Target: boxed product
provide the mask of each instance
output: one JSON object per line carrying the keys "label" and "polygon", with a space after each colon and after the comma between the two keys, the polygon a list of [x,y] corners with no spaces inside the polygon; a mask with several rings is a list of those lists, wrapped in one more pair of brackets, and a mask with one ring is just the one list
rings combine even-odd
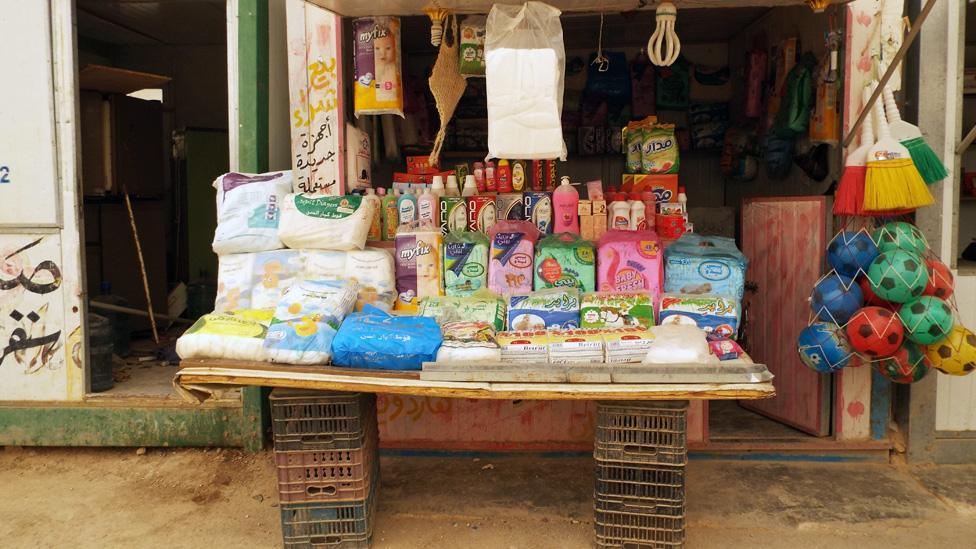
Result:
{"label": "boxed product", "polygon": [[487,287],[489,244],[488,238],[480,232],[451,232],[444,236],[443,255],[444,280],[445,294],[449,296],[465,297]]}
{"label": "boxed product", "polygon": [[629,189],[633,192],[641,192],[650,191],[654,193],[657,203],[673,202],[677,201],[678,193],[678,174],[624,174],[622,177],[622,185],[625,189]]}
{"label": "boxed product", "polygon": [[548,336],[549,362],[554,363],[604,363],[604,349],[603,336],[600,330],[575,328],[563,330],[550,330]]}
{"label": "boxed product", "polygon": [[632,327],[604,329],[600,331],[602,336],[605,350],[605,363],[639,363],[643,361],[654,339],[653,333],[645,327]]}
{"label": "boxed product", "polygon": [[496,340],[500,348],[502,361],[524,363],[548,363],[548,332],[544,329],[539,330],[517,331],[504,331],[496,333]]}
{"label": "boxed product", "polygon": [[496,331],[491,324],[483,322],[450,322],[442,325],[443,342],[437,353],[437,362],[501,362],[501,351],[495,339]]}
{"label": "boxed product", "polygon": [[708,332],[714,332],[725,337],[735,338],[739,322],[739,310],[738,301],[731,297],[716,295],[687,295],[666,293],[661,296],[659,312],[659,321],[660,325],[673,324],[681,324],[694,325]]}
{"label": "boxed product", "polygon": [[652,231],[611,230],[606,232],[600,239],[598,245],[598,290],[603,291],[615,292],[638,291],[648,291],[655,298],[660,293],[662,256],[660,244],[656,233]]}
{"label": "boxed product", "polygon": [[740,252],[732,238],[703,236],[695,234],[685,234],[665,250],[664,269],[664,292],[688,295],[716,294],[731,297],[741,303],[744,293],[744,281],[748,262],[744,255]]}
{"label": "boxed product", "polygon": [[595,290],[596,285],[595,254],[593,242],[581,239],[579,235],[571,233],[562,233],[543,238],[536,245],[534,284],[535,289],[562,287],[573,287],[583,292]]}
{"label": "boxed product", "polygon": [[574,288],[555,288],[531,293],[513,295],[509,297],[508,318],[508,329],[519,331],[553,328],[569,329],[579,327],[579,292]]}
{"label": "boxed product", "polygon": [[442,279],[443,273],[440,265],[442,236],[439,228],[415,223],[401,226],[395,237],[395,257],[397,299],[395,303],[395,310],[416,312],[419,298],[441,295]]}
{"label": "boxed product", "polygon": [[452,322],[469,321],[485,322],[491,324],[497,330],[501,330],[505,327],[506,313],[505,301],[487,292],[485,294],[466,297],[458,297],[442,296],[421,298],[418,315],[426,317],[432,317],[441,325]]}
{"label": "boxed product", "polygon": [[642,327],[646,328],[654,325],[654,298],[649,292],[639,292],[591,292],[582,294],[580,308],[580,326],[584,328],[609,328]]}
{"label": "boxed product", "polygon": [[264,343],[268,358],[273,362],[292,364],[326,364],[330,362],[332,341],[342,321],[355,305],[357,297],[357,285],[346,280],[303,280],[291,286],[286,292],[275,310],[274,317],[268,328]]}
{"label": "boxed product", "polygon": [[533,285],[533,262],[535,242],[538,238],[538,229],[529,221],[514,221],[500,220],[489,230],[490,244],[490,257],[488,271],[488,286],[493,292],[504,295],[516,293],[531,292]]}
{"label": "boxed product", "polygon": [[216,190],[217,225],[212,246],[215,253],[221,255],[280,249],[283,245],[278,234],[280,207],[286,195],[291,191],[293,173],[289,170],[264,174],[227,173],[217,178],[213,183]]}
{"label": "boxed product", "polygon": [[407,173],[423,175],[428,174],[435,174],[442,173],[438,164],[431,165],[429,155],[423,155],[421,156],[407,156],[406,159]]}

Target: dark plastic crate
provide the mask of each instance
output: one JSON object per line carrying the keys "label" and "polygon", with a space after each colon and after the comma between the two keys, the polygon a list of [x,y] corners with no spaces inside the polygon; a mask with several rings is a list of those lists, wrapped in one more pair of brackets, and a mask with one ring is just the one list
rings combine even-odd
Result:
{"label": "dark plastic crate", "polygon": [[595,523],[596,545],[602,548],[640,549],[647,548],[666,548],[683,547],[685,542],[685,520],[683,516],[669,516],[634,513],[606,512],[597,510],[595,514]]}
{"label": "dark plastic crate", "polygon": [[368,498],[354,502],[314,503],[289,503],[281,505],[281,522],[284,547],[290,549],[369,549],[371,540],[373,519],[375,515],[375,501],[378,483],[373,483]]}
{"label": "dark plastic crate", "polygon": [[377,454],[377,443],[373,437],[369,437],[365,447],[360,450],[337,450],[318,452],[275,452],[275,459],[279,493],[279,500],[283,503],[304,503],[363,500],[367,497],[372,486],[379,482],[379,460]]}
{"label": "dark plastic crate", "polygon": [[593,457],[600,460],[681,466],[687,464],[687,402],[600,402],[597,407],[596,438]]}
{"label": "dark plastic crate", "polygon": [[301,391],[275,389],[270,396],[274,445],[275,451],[307,451],[362,448],[367,435],[377,432],[375,395],[366,393],[348,393]]}
{"label": "dark plastic crate", "polygon": [[595,471],[595,493],[599,496],[653,501],[667,505],[685,505],[685,467],[624,464],[617,462],[608,462],[597,460]]}
{"label": "dark plastic crate", "polygon": [[685,507],[683,503],[647,498],[636,498],[617,496],[609,496],[597,493],[594,497],[594,504],[596,512],[656,515],[671,517],[683,517],[685,513]]}

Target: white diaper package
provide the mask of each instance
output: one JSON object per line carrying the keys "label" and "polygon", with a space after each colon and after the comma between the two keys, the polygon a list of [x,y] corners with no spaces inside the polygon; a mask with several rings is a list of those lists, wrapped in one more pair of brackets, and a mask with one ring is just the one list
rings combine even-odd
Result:
{"label": "white diaper package", "polygon": [[385,249],[367,247],[362,250],[343,251],[325,250],[302,250],[304,267],[303,278],[310,279],[346,279],[359,285],[359,290],[355,310],[360,312],[365,304],[371,304],[384,311],[390,311],[396,298],[396,275],[393,257],[390,251]]}
{"label": "white diaper package", "polygon": [[278,234],[282,242],[288,247],[294,249],[351,250],[364,248],[373,218],[373,202],[356,195],[334,196],[316,196],[304,194],[288,194],[284,199],[281,210],[281,219]]}
{"label": "white diaper package", "polygon": [[212,246],[215,253],[221,255],[280,249],[283,245],[278,235],[280,216],[280,206],[286,194],[292,190],[292,171],[288,170],[263,174],[227,173],[217,178],[213,183],[216,193],[217,225]]}
{"label": "white diaper package", "polygon": [[250,308],[223,313],[211,313],[201,317],[176,341],[176,352],[181,359],[201,358],[258,361],[264,361],[268,359],[264,347],[265,336],[273,313],[273,309],[254,310]]}
{"label": "white diaper package", "polygon": [[563,137],[561,122],[564,82],[565,53],[559,10],[541,2],[529,1],[522,5],[493,4],[487,19],[485,45],[488,128],[488,158],[550,159],[557,158],[565,160],[567,152]]}
{"label": "white diaper package", "polygon": [[276,307],[284,292],[290,287],[302,270],[302,258],[298,250],[276,250],[256,253],[223,255],[219,257],[218,270],[218,286],[214,312],[222,312],[248,308],[259,309]]}
{"label": "white diaper package", "polygon": [[287,290],[275,310],[273,319],[268,327],[264,343],[268,358],[273,362],[292,364],[327,364],[331,359],[332,341],[343,319],[352,309],[357,299],[357,284],[345,280],[332,279],[328,280],[300,280]]}

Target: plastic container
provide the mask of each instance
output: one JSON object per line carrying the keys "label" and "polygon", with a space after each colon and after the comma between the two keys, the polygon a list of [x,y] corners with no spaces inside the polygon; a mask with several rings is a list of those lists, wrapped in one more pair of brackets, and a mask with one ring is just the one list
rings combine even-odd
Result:
{"label": "plastic container", "polygon": [[373,188],[367,188],[363,200],[372,205],[374,213],[372,222],[368,233],[367,240],[374,241],[381,240],[383,227],[382,216],[382,201],[380,197],[376,195]]}
{"label": "plastic container", "polygon": [[417,213],[417,197],[408,189],[401,194],[397,199],[398,221],[398,225],[412,222],[418,220]]}
{"label": "plastic container", "polygon": [[[475,162],[473,166],[473,172],[470,176],[474,178],[474,182],[476,186],[473,194],[477,194],[479,192],[485,192],[486,188],[485,173],[485,164],[482,162]],[[467,189],[468,185],[468,176],[465,176],[464,188]],[[468,196],[462,192],[462,196]]]}
{"label": "plastic container", "polygon": [[270,396],[273,435],[275,451],[323,451],[361,448],[364,444],[366,437],[377,431],[375,395],[366,393],[336,393],[275,389]]}
{"label": "plastic container", "polygon": [[461,192],[461,197],[469,197],[478,194],[480,186],[477,182],[477,175],[466,175],[464,183],[463,188]]}
{"label": "plastic container", "polygon": [[369,549],[373,530],[372,526],[375,515],[376,504],[375,500],[378,482],[370,487],[370,495],[363,500],[343,502],[290,503],[281,505],[281,523],[284,548],[291,549]]}
{"label": "plastic container", "polygon": [[455,175],[448,175],[447,181],[443,196],[450,197],[460,197],[460,191],[458,183],[458,177]]}
{"label": "plastic container", "polygon": [[631,205],[626,199],[620,199],[613,202],[608,209],[608,230],[631,230]]}
{"label": "plastic container", "polygon": [[278,480],[279,498],[282,503],[310,503],[318,501],[340,501],[361,500],[367,497],[372,484],[378,482],[378,474],[377,436],[371,435],[366,438],[365,445],[357,450],[346,450],[275,452],[274,456]]}
{"label": "plastic container", "polygon": [[[424,222],[428,222],[432,224],[439,224],[439,197],[433,193],[431,189],[425,189],[420,195],[417,201],[417,216],[420,221]],[[441,176],[435,176],[436,179]]]}
{"label": "plastic container", "polygon": [[89,356],[91,387],[91,392],[102,392],[110,389],[114,386],[113,369],[113,360],[114,336],[111,324],[108,318],[91,312],[88,317],[89,341]]}
{"label": "plastic container", "polygon": [[[446,195],[446,191],[443,176],[437,175],[433,176],[431,185],[429,191],[437,197],[442,197]],[[455,181],[456,184],[456,178]]]}
{"label": "plastic container", "polygon": [[630,212],[630,222],[629,226],[630,230],[644,230],[647,228],[645,204],[642,201],[640,193],[636,192],[632,192],[629,196]]}
{"label": "plastic container", "polygon": [[578,192],[570,183],[568,176],[564,176],[560,184],[553,193],[553,233],[569,232],[579,234],[579,225],[578,208],[579,196]]}
{"label": "plastic container", "polygon": [[513,192],[511,167],[509,161],[505,159],[498,160],[498,166],[496,172],[496,176],[497,182],[496,186],[499,193],[508,193]]}
{"label": "plastic container", "polygon": [[497,175],[494,161],[489,160],[485,163],[484,172],[485,186],[483,191],[479,188],[479,192],[491,192],[489,193],[497,192]]}
{"label": "plastic container", "polygon": [[392,188],[390,193],[386,195],[381,199],[382,221],[382,240],[389,241],[394,240],[399,223],[399,216],[397,203],[398,197],[398,191]]}
{"label": "plastic container", "polygon": [[600,402],[597,407],[596,440],[594,456],[597,460],[649,464],[683,466],[687,463],[686,427],[687,423],[687,403],[648,403],[634,402],[606,403]]}

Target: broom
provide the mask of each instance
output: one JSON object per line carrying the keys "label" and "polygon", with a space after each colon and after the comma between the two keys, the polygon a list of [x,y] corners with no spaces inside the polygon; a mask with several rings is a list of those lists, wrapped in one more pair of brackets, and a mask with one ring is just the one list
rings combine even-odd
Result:
{"label": "broom", "polygon": [[892,137],[885,117],[883,104],[876,100],[873,113],[878,125],[878,141],[869,152],[865,182],[864,208],[866,212],[873,212],[912,209],[932,204],[934,200],[918,170],[915,166],[907,149]]}
{"label": "broom", "polygon": [[922,177],[926,184],[930,184],[940,181],[948,177],[947,169],[936,154],[924,139],[919,128],[901,119],[893,93],[889,87],[885,85],[884,92],[884,99],[886,114],[892,137],[905,146]]}
{"label": "broom", "polygon": [[[861,127],[860,143],[858,147],[848,154],[842,176],[835,193],[833,209],[833,214],[839,216],[857,216],[864,215],[863,207],[867,157],[870,150],[874,146],[873,124],[866,120]],[[866,86],[862,93],[862,104],[865,108],[872,91]]]}

